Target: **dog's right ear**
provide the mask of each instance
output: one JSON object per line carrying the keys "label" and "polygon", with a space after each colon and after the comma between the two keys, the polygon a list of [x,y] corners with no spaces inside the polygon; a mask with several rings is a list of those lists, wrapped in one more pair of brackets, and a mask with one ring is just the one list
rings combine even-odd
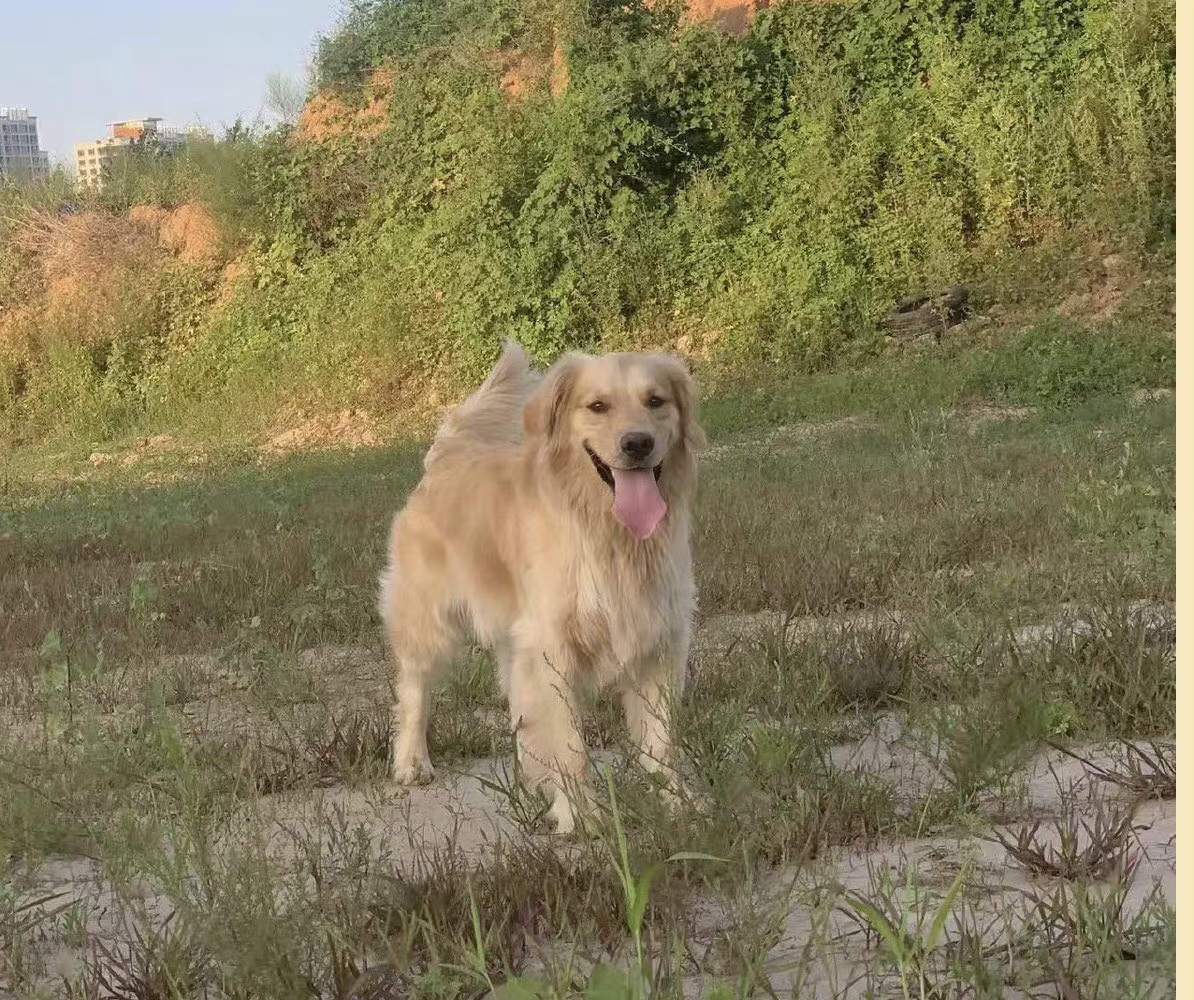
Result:
{"label": "dog's right ear", "polygon": [[527,438],[542,437],[550,438],[556,433],[585,355],[574,352],[564,355],[550,367],[524,409],[524,432]]}

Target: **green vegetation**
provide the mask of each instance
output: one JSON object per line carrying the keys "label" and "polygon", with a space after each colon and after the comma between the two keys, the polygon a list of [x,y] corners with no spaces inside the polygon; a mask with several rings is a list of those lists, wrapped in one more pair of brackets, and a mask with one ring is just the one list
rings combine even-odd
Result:
{"label": "green vegetation", "polygon": [[782,3],[761,12],[742,39],[700,26],[681,29],[675,4],[359,0],[318,53],[318,90],[300,124],[253,134],[240,127],[176,160],[123,163],[92,207],[103,213],[198,203],[219,223],[220,245],[207,267],[174,259],[102,273],[120,294],[64,297],[59,282],[90,265],[45,267],[48,250],[28,237],[32,209],[74,199],[61,189],[0,193],[0,274],[10,314],[0,328],[0,413],[11,437],[67,431],[95,438],[134,428],[212,427],[257,429],[285,403],[318,408],[363,406],[379,413],[416,412],[472,383],[511,334],[545,360],[566,346],[679,345],[703,360],[706,379],[752,377],[762,370],[808,371],[876,349],[876,323],[900,295],[958,280],[973,284],[978,305],[1048,299],[1091,260],[1112,251],[1168,268],[1175,234],[1175,9],[1172,0],[879,0],[830,4]]}
{"label": "green vegetation", "polygon": [[[127,988],[125,996],[479,997],[493,986],[520,996],[671,997],[698,981],[728,998],[855,977],[925,995],[997,996],[1005,984],[1064,983],[1074,996],[1164,996],[1173,972],[1173,910],[1139,869],[1131,816],[1174,793],[1174,474],[1172,359],[1145,325],[1078,334],[1051,321],[982,349],[959,343],[839,375],[802,376],[709,402],[713,449],[704,466],[696,548],[703,614],[690,689],[677,713],[689,793],[670,813],[638,770],[612,701],[593,704],[586,735],[616,791],[588,841],[559,850],[537,832],[542,806],[519,787],[489,659],[476,653],[438,692],[430,743],[442,773],[428,790],[396,794],[387,783],[389,673],[372,610],[387,521],[421,469],[415,445],[264,459],[251,447],[129,443],[116,451],[139,459],[91,464],[85,446],[17,452],[0,503],[1,606],[0,763],[0,851],[15,858],[0,898],[0,984],[47,984],[43,941],[78,941],[74,996],[116,980],[174,982],[173,993]],[[1120,797],[1072,790],[1064,777],[1044,803],[1024,770],[1052,742],[1074,747],[1160,737],[1150,750],[1086,767]],[[1003,857],[974,858],[971,835],[1011,821],[1014,855],[1070,870],[1070,885],[1030,883],[1008,895]],[[955,843],[966,868],[935,872],[870,851]],[[99,859],[51,882],[56,852]],[[1052,854],[1033,824],[1044,816],[1068,837]],[[1099,834],[1100,868],[1088,872],[1084,823]],[[857,922],[858,943],[842,950],[833,921]],[[860,883],[839,848],[879,866]],[[101,877],[112,897],[80,893],[81,878]],[[482,842],[493,822],[510,838],[496,853]],[[781,963],[772,952],[784,941],[802,952]]]}
{"label": "green vegetation", "polygon": [[[1174,10],[1173,0],[886,0],[770,6],[740,38],[688,25],[674,4],[516,0],[350,0],[342,26],[319,46],[317,89],[296,125],[232,132],[174,159],[131,157],[115,166],[101,195],[78,195],[62,177],[0,195],[0,995],[141,998],[622,1000],[822,996],[1150,998],[1175,995],[1175,682]],[[704,458],[695,537],[701,613],[688,688],[675,714],[684,761],[682,801],[670,809],[639,768],[612,698],[596,698],[585,716],[600,804],[584,840],[563,845],[542,833],[543,803],[521,785],[489,657],[474,649],[436,692],[430,741],[438,779],[409,793],[388,782],[390,673],[373,609],[388,521],[419,475],[428,418],[476,382],[508,334],[548,361],[561,347],[668,347],[694,359],[712,448]],[[935,343],[886,343],[878,322],[900,296],[963,281],[974,312]]]}

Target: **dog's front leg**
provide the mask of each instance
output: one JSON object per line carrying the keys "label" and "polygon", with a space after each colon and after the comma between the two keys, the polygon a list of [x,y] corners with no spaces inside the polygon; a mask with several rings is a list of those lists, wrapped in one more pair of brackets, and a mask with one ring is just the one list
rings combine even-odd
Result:
{"label": "dog's front leg", "polygon": [[678,786],[678,776],[674,766],[673,729],[672,712],[675,700],[682,691],[687,648],[682,644],[679,648],[645,662],[636,672],[622,693],[623,708],[630,737],[638,744],[640,765],[649,773],[667,778],[667,792],[671,798]]}
{"label": "dog's front leg", "polygon": [[662,683],[655,677],[642,680],[623,691],[623,708],[629,733],[640,749],[639,757],[640,765],[650,773],[659,773],[671,776],[672,756],[670,686]]}
{"label": "dog's front leg", "polygon": [[522,642],[510,661],[509,702],[521,766],[532,786],[549,785],[552,798],[550,813],[559,834],[568,835],[575,830],[575,818],[572,798],[583,797],[587,758],[580,729],[575,685],[576,681],[575,661],[570,652],[559,645],[540,642]]}

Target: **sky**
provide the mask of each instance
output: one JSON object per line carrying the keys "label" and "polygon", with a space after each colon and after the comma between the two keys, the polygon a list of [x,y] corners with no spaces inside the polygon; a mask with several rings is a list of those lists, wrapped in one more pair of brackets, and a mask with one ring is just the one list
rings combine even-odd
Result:
{"label": "sky", "polygon": [[106,122],[157,115],[173,126],[201,123],[217,134],[241,115],[249,122],[263,114],[267,78],[274,72],[305,82],[317,37],[335,27],[341,10],[340,0],[24,0],[13,4],[0,0],[0,107],[25,107],[38,118],[40,144],[54,162],[70,163],[72,144],[108,135]]}

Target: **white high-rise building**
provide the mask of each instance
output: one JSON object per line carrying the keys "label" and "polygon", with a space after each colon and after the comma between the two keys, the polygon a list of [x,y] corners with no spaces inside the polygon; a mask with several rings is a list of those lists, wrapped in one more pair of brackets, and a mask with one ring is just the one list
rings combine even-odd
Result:
{"label": "white high-rise building", "polygon": [[37,127],[37,118],[24,108],[0,107],[0,180],[40,179],[46,176],[50,169],[48,153],[40,149]]}
{"label": "white high-rise building", "polygon": [[142,143],[151,142],[159,152],[169,154],[179,151],[190,138],[209,135],[206,131],[196,126],[184,130],[163,126],[159,116],[109,122],[110,134],[104,138],[75,144],[74,151],[76,174],[79,185],[86,188],[103,189],[105,168],[117,153],[128,150]]}

